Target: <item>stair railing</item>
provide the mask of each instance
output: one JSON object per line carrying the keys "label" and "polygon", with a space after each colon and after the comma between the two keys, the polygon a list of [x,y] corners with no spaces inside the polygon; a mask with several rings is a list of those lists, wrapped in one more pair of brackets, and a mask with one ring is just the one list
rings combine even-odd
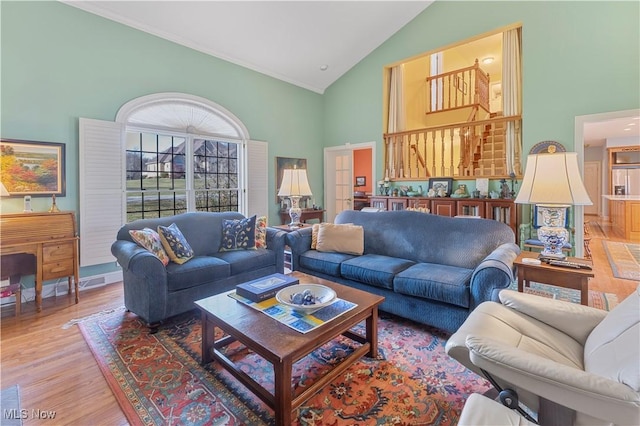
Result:
{"label": "stair railing", "polygon": [[[516,144],[513,162],[516,175],[521,175],[521,116],[500,116],[484,120],[435,126],[383,135],[385,150],[385,175],[394,180],[415,180],[433,177],[478,177],[501,178],[508,177],[506,149],[496,149],[496,140],[500,135],[504,141],[506,136],[507,123],[513,123],[516,130]],[[393,161],[389,160],[388,152],[394,152]]]}

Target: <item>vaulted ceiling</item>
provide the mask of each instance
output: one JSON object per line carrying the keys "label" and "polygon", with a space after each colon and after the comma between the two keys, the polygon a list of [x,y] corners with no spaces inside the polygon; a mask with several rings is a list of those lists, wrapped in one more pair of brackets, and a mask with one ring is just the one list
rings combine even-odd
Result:
{"label": "vaulted ceiling", "polygon": [[310,90],[321,93],[336,80],[429,6],[433,1],[82,1],[62,1],[67,4],[259,72]]}

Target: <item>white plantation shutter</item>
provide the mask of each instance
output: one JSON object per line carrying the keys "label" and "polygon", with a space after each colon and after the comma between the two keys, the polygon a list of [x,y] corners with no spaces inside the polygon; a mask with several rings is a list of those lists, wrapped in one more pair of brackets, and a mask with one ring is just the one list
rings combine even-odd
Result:
{"label": "white plantation shutter", "polygon": [[247,177],[246,181],[247,217],[255,215],[259,216],[268,215],[268,201],[269,197],[268,188],[268,143],[263,141],[248,141],[246,144],[246,153]]}
{"label": "white plantation shutter", "polygon": [[110,251],[111,244],[115,241],[117,232],[124,222],[123,166],[124,150],[124,124],[91,119],[79,118],[79,173],[80,215],[80,267],[109,263],[115,260]]}

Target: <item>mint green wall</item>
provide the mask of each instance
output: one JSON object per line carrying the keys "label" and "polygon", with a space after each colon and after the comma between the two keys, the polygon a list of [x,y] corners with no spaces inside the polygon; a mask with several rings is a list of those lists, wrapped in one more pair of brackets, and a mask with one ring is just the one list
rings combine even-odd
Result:
{"label": "mint green wall", "polygon": [[[309,175],[312,191],[322,200],[322,96],[317,94],[113,22],[58,2],[1,2],[1,137],[66,143],[66,172],[67,196],[56,198],[59,209],[78,211],[78,117],[114,120],[118,109],[131,99],[158,92],[183,92],[207,98],[230,110],[246,125],[252,139],[269,141],[269,176],[275,176],[275,156],[309,158]],[[278,206],[275,202],[275,179],[269,179],[270,223],[279,223]],[[1,200],[2,212],[22,212],[22,198]],[[82,268],[81,275],[86,276],[114,270],[114,264]],[[44,211],[50,207],[50,198],[34,198],[31,205],[35,211]]]}
{"label": "mint green wall", "polygon": [[522,22],[523,88],[523,140],[525,153],[536,143],[543,140],[557,140],[573,151],[575,116],[636,108],[640,107],[640,3],[607,1],[595,2],[475,2],[437,1],[331,86],[324,94],[325,122],[325,144],[329,146],[375,140],[378,144],[378,163],[375,181],[381,178],[383,160],[381,136],[383,131],[382,106],[383,66],[512,24]]}
{"label": "mint green wall", "polygon": [[[322,97],[318,94],[192,50],[57,2],[2,2],[1,6],[2,67],[1,120],[1,137],[9,138],[61,142],[67,143],[67,196],[57,199],[60,209],[78,210],[78,117],[113,120],[119,108],[131,99],[158,92],[183,92],[207,98],[230,110],[246,125],[252,139],[269,141],[269,157],[281,156],[322,159]],[[320,194],[322,189],[322,168],[320,162],[311,162],[309,170],[313,193]],[[274,181],[270,179],[270,217],[272,222],[278,220]],[[4,212],[22,211],[22,199],[1,200]],[[49,208],[50,199],[34,198],[33,209],[42,210]],[[275,160],[269,160],[270,176],[275,176]]]}

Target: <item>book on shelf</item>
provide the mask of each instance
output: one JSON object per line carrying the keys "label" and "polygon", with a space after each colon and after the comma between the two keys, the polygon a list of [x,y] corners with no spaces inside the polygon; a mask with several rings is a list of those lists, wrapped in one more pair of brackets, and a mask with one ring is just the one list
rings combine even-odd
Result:
{"label": "book on shelf", "polygon": [[293,277],[279,273],[275,273],[270,275],[253,280],[236,286],[236,293],[241,296],[251,300],[251,301],[258,302],[274,297],[277,292],[282,289],[291,285],[297,284],[299,280]]}

